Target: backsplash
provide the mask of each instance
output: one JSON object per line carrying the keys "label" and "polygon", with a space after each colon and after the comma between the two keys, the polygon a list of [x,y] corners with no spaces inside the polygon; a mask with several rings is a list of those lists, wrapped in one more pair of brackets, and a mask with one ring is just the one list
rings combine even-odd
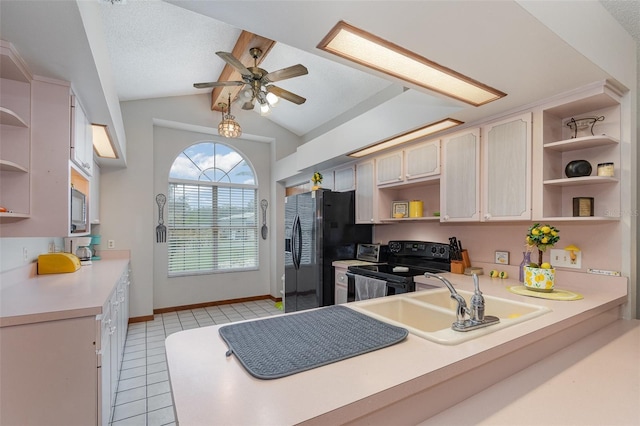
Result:
{"label": "backsplash", "polygon": [[[393,239],[429,241],[448,243],[450,237],[455,236],[469,252],[471,263],[478,262],[495,263],[495,251],[508,251],[510,254],[509,265],[519,265],[522,260],[527,230],[534,222],[508,223],[447,224],[436,222],[408,222],[391,225],[378,225],[374,227],[374,242],[385,243]],[[582,268],[574,271],[586,272],[587,268],[620,271],[622,267],[620,226],[618,222],[593,224],[562,222],[548,222],[560,230],[560,239],[554,248],[561,249],[573,243],[582,251]],[[548,249],[543,257],[547,262],[549,258]]]}
{"label": "backsplash", "polygon": [[34,237],[32,238],[0,238],[0,272],[4,272],[13,269],[35,262],[40,254],[47,253],[51,244],[58,250],[63,250],[63,237]]}

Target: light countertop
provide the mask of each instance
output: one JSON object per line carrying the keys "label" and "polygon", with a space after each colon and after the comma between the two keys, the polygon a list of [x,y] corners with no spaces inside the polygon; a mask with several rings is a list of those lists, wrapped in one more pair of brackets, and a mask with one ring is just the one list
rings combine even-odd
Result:
{"label": "light countertop", "polygon": [[489,426],[510,425],[593,425],[640,426],[640,325],[640,320],[619,320],[502,381],[466,400],[421,423],[420,426],[460,425],[484,425]]}
{"label": "light countertop", "polygon": [[[486,275],[479,277],[483,294],[550,307],[551,312],[454,346],[440,345],[410,334],[405,341],[390,347],[276,380],[260,380],[249,375],[233,356],[225,357],[227,347],[218,334],[219,325],[180,332],[167,337],[166,344],[169,371],[178,421],[184,426],[205,424],[214,417],[219,424],[336,424],[350,422],[385,422],[416,424],[462,400],[452,400],[450,396],[456,392],[466,399],[475,388],[468,384],[494,383],[526,367],[522,363],[535,362],[591,332],[587,327],[600,328],[619,319],[619,306],[626,301],[627,281],[626,277],[608,277],[571,273],[557,276],[562,288],[583,294],[585,299],[576,301],[554,301],[516,295],[508,291],[506,287],[521,284],[516,280],[491,279]],[[472,291],[472,278],[464,275],[445,274],[458,289]],[[416,282],[428,282],[425,277],[417,277]],[[419,398],[430,397],[428,405]],[[470,377],[470,383],[459,380]]]}
{"label": "light countertop", "polygon": [[2,281],[0,289],[0,327],[20,325],[45,321],[66,319],[101,314],[103,305],[109,297],[114,287],[129,264],[128,250],[116,256],[95,261],[90,265],[84,266],[72,273],[41,275],[35,274],[35,263],[22,271],[13,271],[2,274]]}

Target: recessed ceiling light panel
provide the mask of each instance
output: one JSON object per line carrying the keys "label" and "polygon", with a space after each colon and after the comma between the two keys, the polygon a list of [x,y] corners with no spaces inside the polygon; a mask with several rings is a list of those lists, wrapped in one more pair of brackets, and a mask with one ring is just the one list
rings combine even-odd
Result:
{"label": "recessed ceiling light panel", "polygon": [[506,96],[506,94],[429,60],[417,54],[344,22],[340,21],[317,46],[320,49],[376,70],[425,88],[465,102],[475,106],[479,106]]}
{"label": "recessed ceiling light panel", "polygon": [[463,124],[463,122],[455,119],[448,118],[437,122],[429,124],[418,129],[410,131],[386,140],[382,141],[358,151],[348,154],[350,157],[358,158],[408,142],[413,141],[444,130]]}

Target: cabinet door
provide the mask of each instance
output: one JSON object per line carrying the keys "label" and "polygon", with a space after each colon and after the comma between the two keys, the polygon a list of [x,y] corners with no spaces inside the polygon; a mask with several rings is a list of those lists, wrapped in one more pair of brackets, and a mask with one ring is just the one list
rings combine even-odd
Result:
{"label": "cabinet door", "polygon": [[440,174],[440,141],[437,140],[411,147],[406,149],[404,153],[405,163],[405,177],[407,181]]}
{"label": "cabinet door", "polygon": [[391,184],[403,181],[403,170],[402,166],[403,155],[402,151],[398,151],[385,156],[379,157],[376,161],[376,181],[377,185]]}
{"label": "cabinet door", "polygon": [[355,205],[356,223],[370,224],[375,222],[377,216],[375,207],[376,201],[376,194],[374,190],[374,162],[372,160],[356,165],[356,194]]}
{"label": "cabinet door", "polygon": [[346,273],[346,269],[342,268],[335,268],[335,304],[342,304],[347,303],[348,297],[348,283]]}
{"label": "cabinet door", "polygon": [[91,175],[93,163],[92,131],[91,124],[77,99],[72,97],[73,112],[72,116],[74,121],[73,126],[71,145],[71,160],[79,166],[86,174]]}
{"label": "cabinet door", "polygon": [[337,192],[342,192],[354,190],[356,186],[355,179],[355,164],[345,168],[337,169],[334,172],[334,190]]}
{"label": "cabinet door", "polygon": [[482,220],[486,221],[495,220],[531,220],[531,112],[522,115],[499,121],[483,127],[483,184],[482,189],[483,197]]}
{"label": "cabinet door", "polygon": [[462,221],[479,220],[479,206],[480,182],[479,177],[480,157],[480,129],[476,128],[451,135],[444,139],[442,145],[443,168],[440,193],[441,199],[441,221]]}
{"label": "cabinet door", "polygon": [[100,172],[100,168],[94,160],[93,162],[93,172],[91,176],[90,183],[89,211],[89,216],[90,224],[100,224],[99,205],[99,194]]}

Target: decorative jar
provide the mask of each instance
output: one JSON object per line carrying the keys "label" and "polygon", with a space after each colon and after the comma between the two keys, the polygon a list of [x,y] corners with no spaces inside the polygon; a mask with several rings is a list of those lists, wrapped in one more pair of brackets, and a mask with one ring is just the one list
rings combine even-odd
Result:
{"label": "decorative jar", "polygon": [[542,292],[552,292],[554,288],[555,276],[555,268],[550,268],[548,269],[525,266],[524,269],[524,283],[526,288],[530,290]]}

